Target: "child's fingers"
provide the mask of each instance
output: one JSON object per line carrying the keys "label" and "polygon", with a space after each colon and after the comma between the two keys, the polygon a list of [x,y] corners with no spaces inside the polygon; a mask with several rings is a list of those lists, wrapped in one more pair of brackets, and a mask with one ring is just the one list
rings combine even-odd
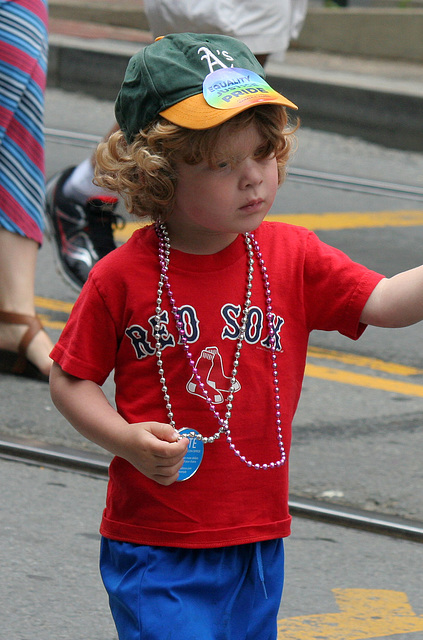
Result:
{"label": "child's fingers", "polygon": [[154,480],[160,484],[167,486],[172,484],[177,481],[179,475],[179,471],[183,463],[183,457],[178,463],[171,466],[158,466],[152,478]]}
{"label": "child's fingers", "polygon": [[155,455],[169,461],[176,460],[185,455],[188,444],[188,438],[181,438],[175,429],[170,424],[156,423],[151,423],[149,430],[150,432],[157,440],[155,448]]}
{"label": "child's fingers", "polygon": [[128,456],[124,456],[142,473],[162,485],[170,485],[178,479],[178,474],[187,451],[189,442],[187,438],[180,438],[179,434],[171,425],[157,422],[150,422],[131,425],[135,439],[131,439]]}

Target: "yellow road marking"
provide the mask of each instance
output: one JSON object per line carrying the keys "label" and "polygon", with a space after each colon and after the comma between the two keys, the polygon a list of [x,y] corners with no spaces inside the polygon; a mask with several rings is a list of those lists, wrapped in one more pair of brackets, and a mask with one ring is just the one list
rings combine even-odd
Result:
{"label": "yellow road marking", "polygon": [[361,367],[364,367],[394,375],[408,376],[411,375],[423,375],[423,369],[420,369],[396,363],[388,362],[379,359],[331,350],[315,347],[308,347],[308,357],[330,360]]}
{"label": "yellow road marking", "polygon": [[[37,296],[35,298],[35,303],[37,308],[46,309],[55,312],[61,312],[69,315],[73,307],[73,303]],[[46,313],[37,313],[43,325],[48,328],[55,330],[62,331],[66,323],[66,319],[62,321],[58,320],[52,320]]]}
{"label": "yellow road marking", "polygon": [[405,593],[401,592],[384,590],[348,589],[332,589],[341,613],[322,614],[289,618],[278,621],[278,639],[283,640],[361,640],[393,636],[397,634],[415,633],[423,630],[423,616],[417,616],[414,612]]}
{"label": "yellow road marking", "polygon": [[402,381],[356,373],[307,363],[305,373],[306,376],[339,383],[395,393],[410,396],[423,397],[423,385],[419,385]]}
{"label": "yellow road marking", "polygon": [[114,229],[113,234],[115,241],[119,244],[126,242],[132,235],[135,230],[147,225],[150,222],[141,220],[139,221],[132,221],[126,222],[125,227],[121,228]]}
{"label": "yellow road marking", "polygon": [[[330,212],[318,214],[269,214],[268,219],[302,226],[314,230],[336,230],[360,228],[398,227],[415,226],[419,226],[423,225],[423,210],[399,210],[397,211],[361,212]],[[140,221],[127,222],[123,229],[116,229],[114,233],[115,239],[120,243],[125,242],[132,234],[136,230],[147,223]]]}
{"label": "yellow road marking", "polygon": [[35,301],[36,306],[45,309],[64,312],[69,314],[73,307],[73,303],[47,298],[36,296]]}
{"label": "yellow road marking", "polygon": [[47,327],[54,330],[62,331],[66,323],[62,321],[55,321],[51,320],[48,315],[43,314],[39,313],[37,314],[44,327]]}
{"label": "yellow road marking", "polygon": [[398,211],[360,212],[342,212],[315,214],[289,214],[269,216],[270,219],[306,227],[315,230],[337,230],[359,228],[400,227],[409,226],[419,226],[423,225],[423,210],[402,210]]}

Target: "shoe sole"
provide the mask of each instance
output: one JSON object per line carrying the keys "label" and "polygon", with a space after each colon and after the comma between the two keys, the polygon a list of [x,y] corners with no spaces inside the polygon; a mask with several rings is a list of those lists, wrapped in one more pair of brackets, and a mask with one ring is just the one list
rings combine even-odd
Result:
{"label": "shoe sole", "polygon": [[72,277],[67,272],[63,265],[57,240],[57,234],[53,220],[54,210],[54,196],[57,185],[63,172],[60,172],[49,179],[46,184],[45,210],[43,211],[43,215],[45,223],[45,235],[48,240],[53,246],[53,255],[56,272],[61,276],[62,280],[76,292],[78,293],[81,291],[82,285],[74,281]]}

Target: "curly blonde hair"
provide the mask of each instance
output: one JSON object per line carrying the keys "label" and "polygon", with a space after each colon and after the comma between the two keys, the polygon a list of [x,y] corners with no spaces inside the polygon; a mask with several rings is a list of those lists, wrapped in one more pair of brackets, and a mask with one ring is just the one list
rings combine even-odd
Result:
{"label": "curly blonde hair", "polygon": [[232,133],[245,129],[251,124],[255,124],[259,132],[267,143],[262,152],[262,158],[274,154],[277,161],[279,185],[285,178],[286,166],[299,123],[290,126],[285,108],[278,105],[266,105],[253,107],[241,113],[219,126],[203,130],[192,130],[175,125],[162,118],[157,119],[137,135],[131,144],[127,143],[122,131],[115,132],[106,142],[100,144],[96,153],[96,165],[95,180],[96,184],[118,193],[122,196],[129,212],[139,217],[149,217],[154,221],[168,219],[173,210],[177,178],[176,163],[182,161],[194,165],[206,160],[211,167],[217,166],[218,160],[216,153],[219,143]]}

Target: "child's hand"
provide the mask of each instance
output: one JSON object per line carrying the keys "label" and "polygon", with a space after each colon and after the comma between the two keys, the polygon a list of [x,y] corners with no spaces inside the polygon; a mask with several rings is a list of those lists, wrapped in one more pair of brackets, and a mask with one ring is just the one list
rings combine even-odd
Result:
{"label": "child's hand", "polygon": [[138,470],[149,478],[165,486],[169,486],[177,480],[179,471],[188,448],[188,438],[178,439],[178,435],[171,425],[155,422],[144,422],[128,425],[131,434],[127,446],[127,455],[123,456]]}
{"label": "child's hand", "polygon": [[175,483],[190,441],[186,438],[178,439],[178,434],[171,425],[157,422],[144,422],[129,424],[110,404],[101,388],[93,381],[77,378],[64,371],[54,362],[51,377],[51,391],[53,400],[57,407],[81,434],[113,454],[125,459],[144,475],[160,484],[167,486]]}

